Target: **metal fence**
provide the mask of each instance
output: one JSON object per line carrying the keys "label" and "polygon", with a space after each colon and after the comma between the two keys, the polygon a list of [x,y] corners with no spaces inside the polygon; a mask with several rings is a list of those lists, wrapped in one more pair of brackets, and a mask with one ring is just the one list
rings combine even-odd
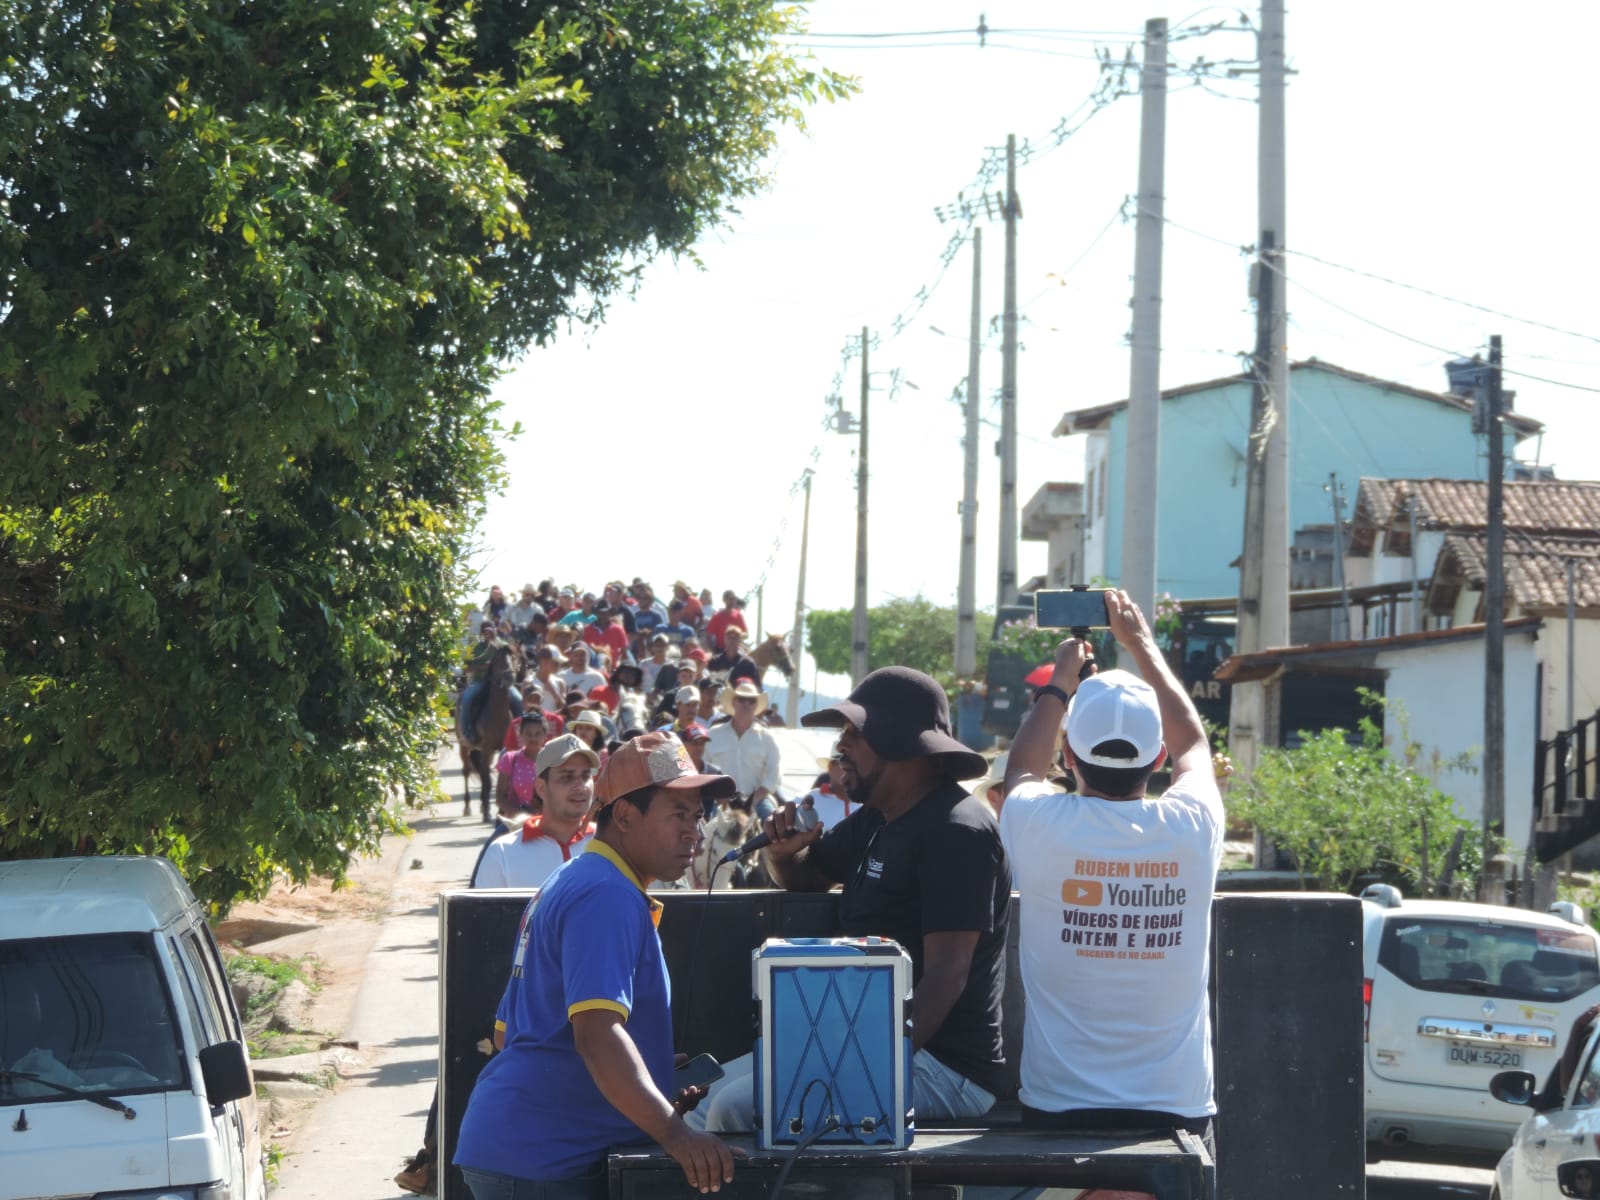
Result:
{"label": "metal fence", "polygon": [[1600,710],[1595,715],[1577,722],[1572,728],[1558,732],[1552,739],[1537,741],[1534,763],[1534,802],[1539,815],[1537,857],[1547,863],[1594,834],[1594,821],[1584,802],[1600,795]]}

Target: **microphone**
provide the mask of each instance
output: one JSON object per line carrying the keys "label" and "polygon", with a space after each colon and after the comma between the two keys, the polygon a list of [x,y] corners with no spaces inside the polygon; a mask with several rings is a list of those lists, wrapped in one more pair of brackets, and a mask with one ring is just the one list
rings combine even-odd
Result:
{"label": "microphone", "polygon": [[[773,840],[767,833],[763,832],[740,846],[730,850],[720,859],[718,865],[726,864],[748,856],[769,845]],[[820,819],[813,806],[803,805],[796,808],[794,832],[806,833],[820,824]]]}

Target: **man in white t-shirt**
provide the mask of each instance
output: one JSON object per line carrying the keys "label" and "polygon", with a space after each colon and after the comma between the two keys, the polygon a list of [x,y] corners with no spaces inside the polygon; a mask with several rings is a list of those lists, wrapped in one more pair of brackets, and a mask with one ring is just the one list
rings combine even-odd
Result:
{"label": "man in white t-shirt", "polygon": [[[1065,1129],[1184,1128],[1212,1143],[1213,1079],[1207,986],[1211,903],[1221,851],[1223,815],[1207,740],[1199,716],[1162,656],[1140,610],[1122,591],[1105,593],[1110,628],[1124,654],[1144,678],[1119,670],[1078,678],[1094,668],[1089,643],[1070,638],[1058,647],[1051,683],[1039,689],[1009,752],[999,829],[1020,898],[1020,963],[1026,1005],[1020,1091],[1025,1125]],[[1058,793],[1045,782],[1058,730],[1065,726],[1063,757],[1078,781],[1078,793]],[[1170,755],[1173,784],[1158,797],[1145,794],[1149,776]]]}
{"label": "man in white t-shirt", "polygon": [[557,672],[555,676],[567,693],[578,692],[586,697],[593,688],[606,686],[606,677],[592,666],[590,648],[581,642],[572,645],[567,651],[568,668]]}
{"label": "man in white t-shirt", "polygon": [[596,829],[588,820],[593,800],[593,773],[599,766],[598,756],[576,735],[564,734],[547,742],[536,757],[534,789],[541,811],[488,845],[471,882],[474,888],[539,888],[553,871],[586,848]]}

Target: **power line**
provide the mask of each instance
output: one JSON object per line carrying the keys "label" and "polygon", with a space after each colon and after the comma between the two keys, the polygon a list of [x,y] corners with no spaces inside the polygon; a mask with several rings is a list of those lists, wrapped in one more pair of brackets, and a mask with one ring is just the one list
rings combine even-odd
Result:
{"label": "power line", "polygon": [[1368,271],[1329,260],[1307,252],[1285,248],[1285,253],[1382,283],[1402,288],[1498,317],[1552,332],[1600,344],[1600,336],[1562,328],[1532,319],[1520,317],[1471,301],[1443,294],[1421,286],[1390,278]]}
{"label": "power line", "polygon": [[[1420,293],[1449,303],[1453,303],[1504,319],[1587,341],[1600,342],[1600,337],[1558,327],[1491,308],[1415,285],[1337,263],[1306,252],[1286,248],[1284,252],[1380,282]],[[1468,357],[1458,350],[1447,348],[1392,328],[1345,307],[1312,290],[1297,278],[1294,287],[1332,308],[1381,331],[1436,351],[1459,357]],[[1238,244],[1164,218],[1165,223],[1188,234],[1229,248],[1286,278],[1282,269],[1260,257],[1255,246]],[[1536,375],[1502,366],[1502,371],[1528,380],[1600,395],[1600,388]]]}
{"label": "power line", "polygon": [[[1470,357],[1459,349],[1446,347],[1387,326],[1335,302],[1305,286],[1298,278],[1295,282],[1295,289],[1352,318],[1390,335],[1457,358]],[[1502,373],[1533,381],[1593,394],[1600,394],[1600,388],[1544,377],[1502,366]],[[1287,281],[1287,273],[1273,261],[1257,258],[1259,264]]]}

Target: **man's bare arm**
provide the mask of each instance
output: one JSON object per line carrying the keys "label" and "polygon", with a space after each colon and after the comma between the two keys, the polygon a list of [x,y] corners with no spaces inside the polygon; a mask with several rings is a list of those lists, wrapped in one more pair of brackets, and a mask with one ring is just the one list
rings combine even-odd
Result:
{"label": "man's bare arm", "polygon": [[[1048,776],[1056,737],[1066,710],[1066,704],[1054,694],[1043,693],[1030,705],[1010,749],[1002,789],[1007,796],[1020,783],[1044,780]],[[1087,641],[1069,638],[1058,645],[1055,654],[1055,664],[1049,685],[1059,689],[1069,697],[1075,693],[1084,664],[1093,660]]]}
{"label": "man's bare arm", "polygon": [[1210,748],[1200,717],[1187,693],[1166,662],[1142,613],[1124,591],[1114,590],[1105,593],[1111,630],[1117,641],[1135,663],[1141,676],[1155,691],[1162,721],[1163,738],[1171,761],[1174,782],[1191,771],[1213,772]]}
{"label": "man's bare arm", "polygon": [[921,1050],[943,1024],[966,986],[979,934],[975,931],[944,931],[925,934],[923,938],[923,973],[916,985],[913,1000],[913,1050]]}

